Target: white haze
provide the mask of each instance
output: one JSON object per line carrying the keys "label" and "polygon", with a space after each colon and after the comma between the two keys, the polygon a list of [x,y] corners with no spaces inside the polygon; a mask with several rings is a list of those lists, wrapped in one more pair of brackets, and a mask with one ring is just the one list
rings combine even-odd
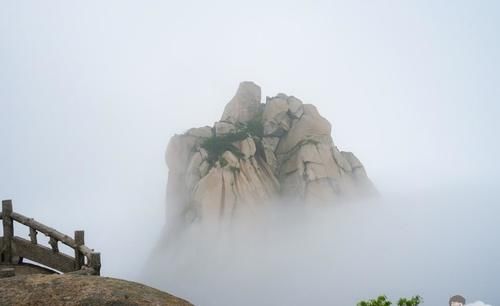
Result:
{"label": "white haze", "polygon": [[494,233],[498,231],[498,196],[490,187],[464,186],[461,190],[441,190],[431,193],[396,194],[356,203],[320,204],[316,207],[290,206],[285,203],[263,212],[264,220],[237,220],[229,227],[212,226],[200,228],[195,226],[176,239],[162,243],[154,257],[150,260],[143,279],[154,286],[165,289],[187,298],[197,305],[355,305],[358,301],[386,294],[392,298],[419,294],[424,297],[425,305],[446,305],[448,298],[456,294],[461,294],[472,300],[480,298],[496,305],[500,302],[498,287],[500,271],[500,237]]}
{"label": "white haze", "polygon": [[480,301],[475,301],[477,302],[467,304],[466,306],[493,306],[491,305],[483,303],[485,302]]}
{"label": "white haze", "polygon": [[[498,204],[499,176],[500,55],[500,9],[498,1],[309,1],[108,1],[0,1],[0,198],[13,198],[15,210],[67,233],[85,228],[87,244],[102,253],[104,275],[143,281],[188,298],[202,305],[236,301],[240,304],[259,299],[296,303],[350,303],[382,293],[392,296],[421,294],[430,306],[445,304],[452,293],[493,305],[500,305],[499,240]],[[187,237],[177,250],[186,260],[166,255],[159,271],[164,277],[145,273],[142,267],[152,265],[149,257],[164,227],[166,170],[163,156],[169,137],[194,126],[210,125],[216,120],[242,80],[254,80],[268,96],[282,91],[314,104],[333,125],[333,139],[340,149],[354,151],[383,196],[378,201],[337,206],[307,214],[297,210],[287,211],[254,230],[237,230],[220,242],[198,242],[202,237]],[[374,247],[385,250],[367,257]]]}

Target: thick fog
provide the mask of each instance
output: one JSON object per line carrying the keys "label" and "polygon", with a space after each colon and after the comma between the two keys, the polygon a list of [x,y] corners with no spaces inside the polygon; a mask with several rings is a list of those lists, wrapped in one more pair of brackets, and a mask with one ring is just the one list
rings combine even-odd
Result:
{"label": "thick fog", "polygon": [[444,192],[397,195],[355,203],[321,204],[314,208],[279,206],[263,212],[266,218],[257,220],[238,220],[229,228],[215,225],[201,228],[194,226],[177,239],[164,244],[157,251],[143,277],[156,287],[167,288],[199,305],[354,305],[363,298],[372,298],[384,293],[395,300],[402,296],[422,295],[426,305],[447,305],[448,299],[455,294],[463,294],[470,302],[481,299],[498,306],[499,298],[498,285],[500,269],[500,255],[497,217],[500,211],[487,188],[475,188],[469,191],[448,190]]}
{"label": "thick fog", "polygon": [[[451,295],[462,294],[471,302],[478,300],[494,305],[500,304],[500,278],[499,171],[500,59],[500,4],[493,1],[351,1],[347,2],[249,1],[105,1],[1,1],[0,10],[0,199],[13,199],[14,210],[70,234],[76,229],[85,229],[87,245],[102,253],[103,275],[143,282],[186,298],[199,305],[306,305],[310,304],[347,305],[384,293],[394,297],[422,294],[426,305],[445,305]],[[316,105],[320,113],[331,122],[333,139],[340,149],[355,152],[382,196],[359,203],[321,203],[325,209],[275,208],[255,227],[242,226],[224,234],[198,233],[195,228],[167,246],[161,243],[166,214],[165,191],[167,176],[164,154],[169,137],[195,126],[211,125],[217,120],[239,84],[246,79],[261,85],[264,97],[284,92]]]}

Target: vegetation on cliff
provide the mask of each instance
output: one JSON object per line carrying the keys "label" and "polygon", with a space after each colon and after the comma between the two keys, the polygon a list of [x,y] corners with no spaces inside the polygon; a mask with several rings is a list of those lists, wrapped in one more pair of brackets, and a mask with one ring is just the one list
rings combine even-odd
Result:
{"label": "vegetation on cliff", "polygon": [[260,140],[263,135],[262,115],[260,113],[257,117],[246,123],[238,123],[235,125],[236,131],[221,135],[214,135],[211,137],[207,138],[202,142],[201,147],[207,151],[208,155],[207,161],[208,161],[212,167],[218,160],[223,168],[228,163],[222,156],[224,152],[229,151],[239,158],[242,158],[244,155],[239,148],[235,146],[235,144],[251,136],[255,140],[257,145],[260,145]]}
{"label": "vegetation on cliff", "polygon": [[[385,295],[381,295],[375,299],[373,299],[366,301],[362,301],[357,304],[357,306],[390,306],[393,304],[392,303]],[[409,298],[400,298],[397,303],[397,306],[416,306],[420,305],[423,301],[421,297],[419,295]]]}

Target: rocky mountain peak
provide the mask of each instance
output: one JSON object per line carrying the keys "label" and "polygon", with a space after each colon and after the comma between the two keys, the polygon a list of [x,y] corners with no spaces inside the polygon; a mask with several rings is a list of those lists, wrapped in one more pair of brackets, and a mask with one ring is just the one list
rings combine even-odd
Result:
{"label": "rocky mountain peak", "polygon": [[334,143],[331,136],[331,124],[322,117],[314,105],[304,103],[298,98],[281,93],[273,97],[266,97],[266,103],[261,103],[261,88],[253,82],[241,82],[234,96],[225,107],[221,120],[217,122],[211,127],[192,128],[183,134],[173,136],[168,144],[166,158],[169,169],[167,192],[167,202],[171,225],[201,221],[221,221],[228,220],[239,214],[250,214],[263,205],[272,205],[276,200],[295,201],[302,203],[333,203],[341,198],[370,194],[374,192],[373,185],[367,176],[363,166],[353,153],[340,151]]}
{"label": "rocky mountain peak", "polygon": [[261,88],[253,82],[245,81],[246,82],[241,82],[235,95],[226,106],[220,121],[223,122],[229,122],[233,124],[240,123],[246,123],[256,117],[260,111],[261,92]]}

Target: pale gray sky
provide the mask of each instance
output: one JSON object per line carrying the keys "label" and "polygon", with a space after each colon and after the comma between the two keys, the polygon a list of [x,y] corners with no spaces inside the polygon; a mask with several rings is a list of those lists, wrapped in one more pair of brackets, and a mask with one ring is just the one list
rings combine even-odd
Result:
{"label": "pale gray sky", "polygon": [[[449,186],[491,185],[498,188],[500,146],[498,142],[500,103],[500,1],[104,1],[0,1],[0,198],[13,198],[15,209],[67,232],[80,227],[88,231],[87,241],[105,254],[103,270],[113,275],[127,276],[116,262],[108,263],[105,258],[125,246],[108,247],[110,237],[121,234],[118,225],[130,226],[149,236],[155,235],[163,225],[166,170],[163,154],[169,137],[193,126],[211,125],[218,119],[240,81],[251,80],[262,86],[264,96],[284,92],[316,105],[323,116],[333,124],[333,139],[341,149],[352,150],[364,163],[369,175],[382,192],[391,193],[403,190],[424,190]],[[137,225],[135,213],[141,216]]]}

